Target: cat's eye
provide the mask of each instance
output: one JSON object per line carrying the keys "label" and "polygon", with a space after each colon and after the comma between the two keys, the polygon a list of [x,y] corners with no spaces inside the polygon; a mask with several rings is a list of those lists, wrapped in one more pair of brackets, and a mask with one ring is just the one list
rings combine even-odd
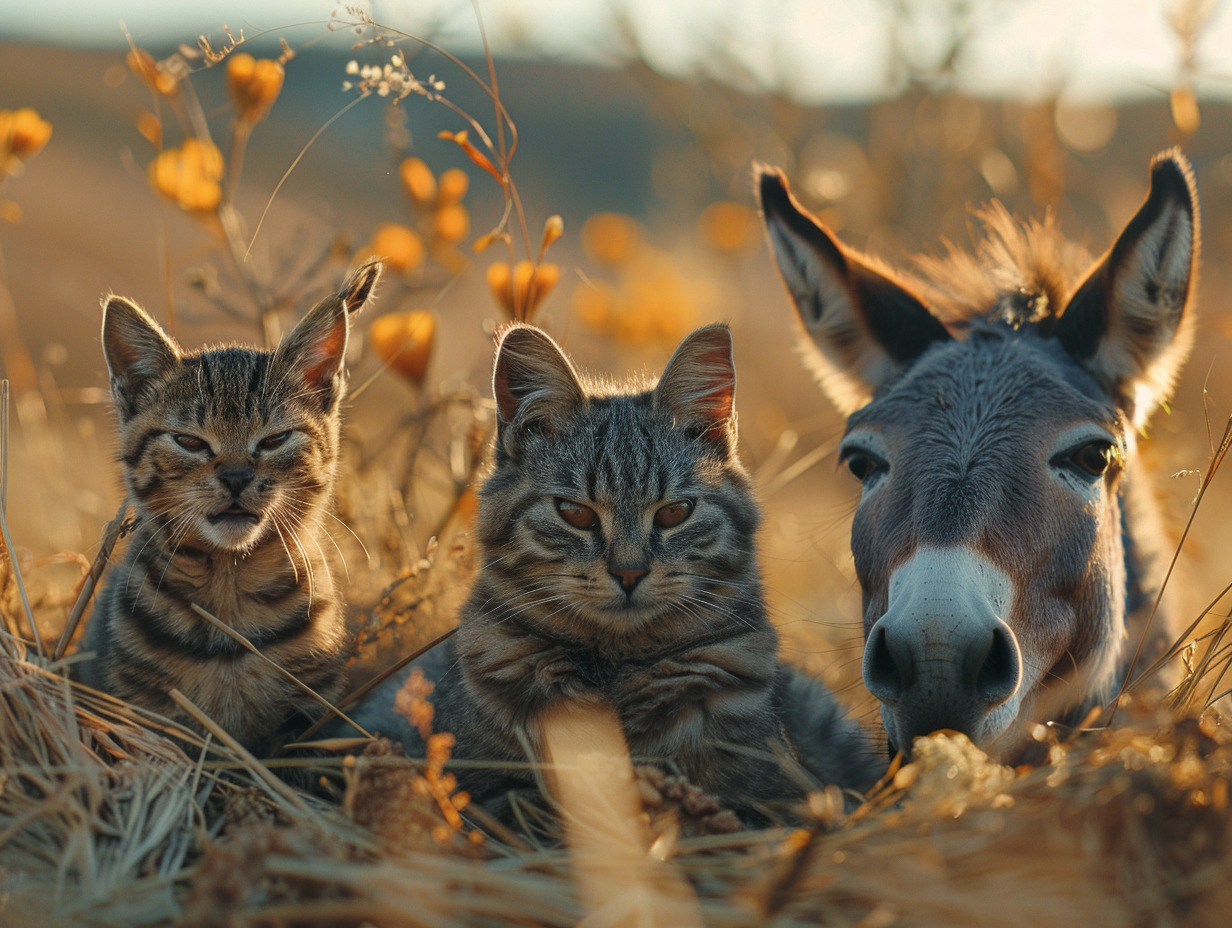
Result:
{"label": "cat's eye", "polygon": [[257,446],[259,450],[273,450],[285,444],[292,434],[292,430],[286,430],[281,432],[270,435],[260,440]]}
{"label": "cat's eye", "polygon": [[567,523],[578,529],[589,530],[596,528],[599,520],[596,512],[585,505],[561,498],[556,498],[555,503],[557,511]]}
{"label": "cat's eye", "polygon": [[172,435],[174,441],[181,447],[190,452],[195,452],[208,451],[209,447],[208,443],[202,439],[195,436],[183,433],[176,433]]}
{"label": "cat's eye", "polygon": [[654,524],[661,528],[671,528],[680,524],[690,516],[694,508],[694,503],[688,499],[676,502],[670,503],[659,508],[654,514]]}

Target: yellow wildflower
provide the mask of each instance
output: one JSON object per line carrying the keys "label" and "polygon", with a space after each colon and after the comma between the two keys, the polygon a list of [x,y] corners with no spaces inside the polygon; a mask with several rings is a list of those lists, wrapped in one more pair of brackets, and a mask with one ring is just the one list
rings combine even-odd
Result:
{"label": "yellow wildflower", "polygon": [[265,118],[282,89],[285,73],[282,63],[271,59],[256,59],[246,52],[231,55],[227,63],[227,79],[228,89],[237,110],[238,119],[252,125]]}
{"label": "yellow wildflower", "polygon": [[400,162],[399,173],[403,188],[409,199],[415,204],[422,207],[430,205],[436,198],[438,186],[432,171],[425,162],[418,158],[409,157]]}
{"label": "yellow wildflower", "polygon": [[160,153],[149,166],[149,183],[157,193],[191,213],[202,214],[213,212],[221,201],[222,191],[220,182],[223,176],[224,164],[221,152],[211,142],[189,137],[180,149],[167,149]]}
{"label": "yellow wildflower", "polygon": [[0,171],[15,175],[19,173],[23,165],[36,155],[47,143],[52,133],[52,125],[41,118],[34,108],[25,107],[17,110],[0,110]]}
{"label": "yellow wildflower", "polygon": [[422,384],[434,345],[436,327],[435,316],[430,311],[411,311],[380,316],[369,329],[369,340],[375,354],[392,368],[416,385]]}
{"label": "yellow wildflower", "polygon": [[404,225],[395,223],[386,223],[378,227],[367,250],[371,254],[383,259],[391,270],[403,272],[417,268],[423,262],[425,251],[421,236],[414,230]]}

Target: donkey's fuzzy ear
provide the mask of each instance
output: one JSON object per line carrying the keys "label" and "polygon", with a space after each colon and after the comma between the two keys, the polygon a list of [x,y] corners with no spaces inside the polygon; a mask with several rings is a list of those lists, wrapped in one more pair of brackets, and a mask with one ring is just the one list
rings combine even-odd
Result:
{"label": "donkey's fuzzy ear", "polygon": [[122,417],[127,418],[135,413],[140,397],[158,378],[180,362],[181,352],[178,346],[142,308],[128,299],[110,294],[103,301],[102,341],[114,403]]}
{"label": "donkey's fuzzy ear", "polygon": [[880,386],[896,378],[932,343],[951,339],[949,332],[910,289],[887,270],[881,270],[853,249],[844,246],[794,198],[781,171],[767,166],[757,167],[757,186],[764,220],[774,257],[806,330],[818,349],[814,366],[822,386],[838,408],[848,415],[869,401]]}
{"label": "donkey's fuzzy ear", "polygon": [[1096,262],[1069,302],[1056,327],[1055,336],[1069,353],[1092,373],[1124,406],[1135,424],[1141,426],[1154,408],[1169,395],[1193,341],[1194,314],[1188,307],[1196,288],[1200,241],[1200,225],[1196,189],[1189,162],[1174,148],[1155,157],[1151,164],[1151,184],[1146,200],[1107,253]]}
{"label": "donkey's fuzzy ear", "polygon": [[571,363],[550,336],[534,326],[517,324],[508,328],[501,337],[497,349],[493,377],[493,391],[497,407],[498,445],[511,456],[516,457],[519,437],[530,427],[551,433],[586,404],[587,396]]}
{"label": "donkey's fuzzy ear", "polygon": [[731,335],[727,325],[716,323],[695,330],[682,341],[668,363],[653,393],[655,407],[669,412],[680,426],[697,429],[703,435],[720,440],[728,447],[734,445],[735,433],[734,397],[735,379]]}

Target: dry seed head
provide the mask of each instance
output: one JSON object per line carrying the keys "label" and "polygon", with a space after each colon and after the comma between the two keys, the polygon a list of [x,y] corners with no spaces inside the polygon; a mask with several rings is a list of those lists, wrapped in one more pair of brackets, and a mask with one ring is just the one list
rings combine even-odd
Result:
{"label": "dry seed head", "polygon": [[52,134],[52,126],[50,122],[43,120],[33,108],[26,107],[16,110],[0,110],[0,170],[14,175],[20,172],[23,164],[31,159],[46,145]]}
{"label": "dry seed head", "polygon": [[252,125],[264,119],[281,91],[285,75],[284,68],[279,61],[268,59],[256,59],[248,53],[237,53],[228,58],[226,71],[228,90],[237,111],[237,118]]}
{"label": "dry seed head", "polygon": [[564,231],[563,220],[559,214],[554,214],[545,221],[538,259],[542,260],[550,246],[562,236]]}
{"label": "dry seed head", "polygon": [[[369,330],[369,339],[373,352],[384,362],[416,386],[422,385],[432,355],[436,329],[435,315],[428,311],[411,311],[384,315],[375,320]],[[406,692],[411,685],[412,675],[399,693]]]}
{"label": "dry seed head", "polygon": [[404,190],[409,199],[417,206],[426,207],[436,199],[438,186],[432,171],[422,159],[409,157],[402,160],[399,167],[399,175]]}

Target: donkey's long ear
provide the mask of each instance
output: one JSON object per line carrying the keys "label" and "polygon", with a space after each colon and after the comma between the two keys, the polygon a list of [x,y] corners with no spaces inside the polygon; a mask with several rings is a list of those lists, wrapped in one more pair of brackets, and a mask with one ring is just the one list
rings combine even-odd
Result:
{"label": "donkey's long ear", "polygon": [[839,241],[794,198],[781,171],[761,165],[757,169],[757,185],[764,220],[776,262],[808,334],[818,349],[815,368],[822,386],[841,411],[846,415],[868,402],[879,386],[896,378],[933,342],[951,339],[947,330],[906,286]]}
{"label": "donkey's long ear", "polygon": [[179,347],[141,307],[126,298],[110,295],[103,302],[102,342],[110,379],[113,401],[121,417],[127,419],[135,413],[147,388],[179,362],[181,355]]}
{"label": "donkey's long ear", "polygon": [[301,378],[308,395],[315,396],[325,411],[333,410],[344,395],[346,379],[344,362],[349,333],[350,316],[356,313],[371,301],[381,269],[381,262],[372,260],[350,273],[339,290],[319,302],[291,330],[276,349],[272,367],[281,377]]}
{"label": "donkey's long ear", "polygon": [[531,428],[551,434],[587,403],[586,394],[572,365],[550,336],[535,327],[519,324],[506,329],[498,344],[493,377],[493,390],[497,408],[498,446],[512,457],[517,458],[521,437]]}
{"label": "donkey's long ear", "polygon": [[734,410],[735,375],[732,351],[732,338],[726,324],[711,324],[695,330],[681,342],[666,367],[654,391],[653,398],[655,407],[671,414],[678,426],[695,430],[701,435],[720,444],[729,451],[735,447],[736,422]]}
{"label": "donkey's long ear", "polygon": [[1199,213],[1195,185],[1189,162],[1174,148],[1155,157],[1152,163],[1149,195],[1107,254],[1097,261],[1066,307],[1054,333],[1069,353],[1091,372],[1124,406],[1135,424],[1140,425],[1170,393],[1193,341],[1194,313],[1187,308],[1196,289],[1200,239]]}

